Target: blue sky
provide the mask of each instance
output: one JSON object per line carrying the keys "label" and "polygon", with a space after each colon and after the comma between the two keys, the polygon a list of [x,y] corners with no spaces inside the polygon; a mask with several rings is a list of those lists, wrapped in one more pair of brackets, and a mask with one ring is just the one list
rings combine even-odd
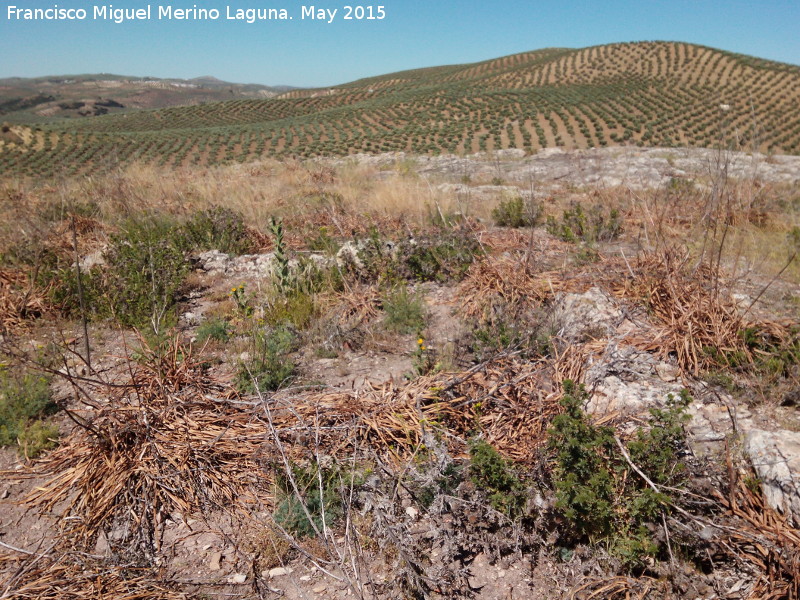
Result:
{"label": "blue sky", "polygon": [[[384,6],[385,19],[369,21],[342,20],[344,8],[349,2],[278,0],[123,0],[104,2],[98,0],[2,0],[0,19],[0,77],[88,73],[187,78],[211,75],[227,81],[273,85],[325,86],[404,69],[477,61],[544,47],[579,47],[623,41],[666,40],[690,42],[800,65],[800,0],[674,0],[514,0],[510,1],[442,0],[381,0],[361,6]],[[90,16],[84,21],[34,22],[8,19],[8,6],[23,8],[85,8]],[[152,20],[118,24],[91,19],[93,6],[112,5],[116,8],[140,8],[149,4],[154,8]],[[226,20],[226,8],[285,8],[294,20],[248,23]],[[216,8],[222,13],[218,21],[158,21],[155,15],[158,5],[179,8]],[[299,19],[302,6],[339,10],[333,24]]]}

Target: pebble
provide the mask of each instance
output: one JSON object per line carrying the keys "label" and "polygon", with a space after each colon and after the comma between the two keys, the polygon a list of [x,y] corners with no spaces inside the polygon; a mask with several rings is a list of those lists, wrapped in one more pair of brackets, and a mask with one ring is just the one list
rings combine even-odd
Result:
{"label": "pebble", "polygon": [[211,554],[209,562],[209,570],[216,571],[221,569],[220,563],[222,556],[220,552],[215,552]]}
{"label": "pebble", "polygon": [[228,579],[228,582],[234,584],[241,584],[246,582],[247,576],[246,574],[238,573],[237,573]]}

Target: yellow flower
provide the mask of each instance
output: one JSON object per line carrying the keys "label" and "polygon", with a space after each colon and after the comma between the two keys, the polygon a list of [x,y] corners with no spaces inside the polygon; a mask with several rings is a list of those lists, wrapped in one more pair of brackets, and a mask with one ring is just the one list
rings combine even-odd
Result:
{"label": "yellow flower", "polygon": [[419,338],[417,341],[418,345],[420,345],[420,346],[424,344],[424,340],[423,338]]}
{"label": "yellow flower", "polygon": [[425,349],[426,351],[426,348],[423,344],[422,346],[421,344],[420,349],[424,351]]}

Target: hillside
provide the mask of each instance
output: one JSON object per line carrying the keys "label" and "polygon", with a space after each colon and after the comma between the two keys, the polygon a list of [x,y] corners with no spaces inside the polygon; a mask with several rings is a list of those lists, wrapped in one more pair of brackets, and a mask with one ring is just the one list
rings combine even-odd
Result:
{"label": "hillside", "polygon": [[545,49],[473,64],[404,71],[324,89],[290,91],[271,99],[243,99],[186,107],[176,107],[45,124],[7,128],[0,143],[0,171],[38,176],[96,171],[135,161],[171,166],[249,161],[264,156],[333,156],[359,152],[470,153],[515,147],[532,153],[546,147],[583,148],[614,145],[728,147],[774,153],[798,154],[800,145],[800,67],[683,43],[641,42],[576,49]]}
{"label": "hillside", "polygon": [[287,86],[271,87],[254,84],[239,84],[222,81],[213,77],[203,77],[186,80],[133,77],[108,74],[89,74],[26,78],[15,77],[0,79],[0,120],[18,123],[25,122],[44,123],[59,119],[92,116],[139,109],[155,109],[173,106],[184,106],[242,98],[270,98],[291,89]]}

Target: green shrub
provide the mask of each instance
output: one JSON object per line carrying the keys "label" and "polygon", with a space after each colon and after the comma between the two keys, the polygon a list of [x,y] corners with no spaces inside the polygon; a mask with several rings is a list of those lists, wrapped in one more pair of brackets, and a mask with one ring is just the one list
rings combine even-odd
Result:
{"label": "green shrub", "polygon": [[197,213],[176,232],[176,239],[180,248],[186,252],[193,251],[215,250],[232,255],[240,255],[255,252],[256,247],[252,239],[248,234],[243,218],[240,214],[230,209],[221,207],[214,207]]}
{"label": "green shrub", "polygon": [[196,333],[197,342],[201,344],[210,339],[215,341],[224,343],[231,339],[232,331],[231,324],[225,319],[217,318],[202,322],[199,326]]}
{"label": "green shrub", "polygon": [[413,293],[403,284],[392,289],[383,300],[383,307],[385,314],[385,326],[392,331],[402,334],[412,334],[424,330],[426,320],[425,303],[421,294]]}
{"label": "green shrub", "polygon": [[179,293],[189,268],[183,252],[175,244],[175,226],[168,221],[151,221],[130,221],[122,228],[122,232],[112,237],[111,244],[106,257],[107,263],[103,293],[100,299],[101,308],[105,303],[107,312],[123,325],[159,332],[177,324],[176,307]]}
{"label": "green shrub", "polygon": [[533,227],[539,224],[542,214],[542,206],[531,201],[527,202],[521,197],[518,196],[514,198],[502,201],[492,212],[492,218],[497,226],[501,226],[517,228],[524,227]]}
{"label": "green shrub", "polygon": [[[645,557],[657,555],[659,544],[648,531],[660,523],[660,516],[669,510],[670,497],[662,491],[657,492],[632,469],[617,445],[611,428],[594,426],[585,416],[581,407],[588,397],[582,386],[577,387],[570,381],[564,381],[563,413],[555,418],[549,432],[549,445],[556,455],[554,478],[557,502],[556,507],[570,523],[578,539],[607,543],[610,551],[630,566],[637,566]],[[652,409],[648,428],[639,431],[626,448],[631,460],[654,484],[678,488],[685,480],[685,467],[679,457],[685,441],[683,426],[688,419],[686,411],[690,398],[684,390],[677,399],[670,395],[664,409]]]}
{"label": "green shrub", "polygon": [[23,428],[18,437],[17,441],[20,453],[27,458],[35,458],[47,450],[54,448],[57,444],[59,434],[59,430],[56,425],[46,423],[40,420],[36,420],[29,423]]}
{"label": "green shrub", "polygon": [[562,213],[561,223],[551,216],[547,218],[546,227],[549,233],[565,241],[574,243],[580,241],[592,243],[602,241],[609,241],[617,238],[622,233],[622,221],[617,209],[611,209],[607,214],[601,206],[597,205],[593,206],[587,214],[580,203],[576,203]]}
{"label": "green shrub", "polygon": [[415,281],[437,281],[442,282],[462,279],[480,250],[480,246],[474,238],[470,236],[447,234],[433,241],[421,240],[414,245],[402,244],[400,248],[400,259],[404,265],[405,277]]}
{"label": "green shrub", "polygon": [[513,464],[502,457],[496,449],[484,440],[476,440],[471,443],[469,449],[470,455],[469,478],[476,487],[486,492],[492,507],[513,519],[523,515],[526,501],[525,486],[517,474]]}
{"label": "green shrub", "polygon": [[285,324],[265,331],[259,329],[254,333],[251,346],[251,354],[248,360],[240,365],[235,381],[236,387],[240,392],[249,394],[276,390],[290,382],[295,375],[296,367],[289,355],[295,348],[295,336]]}

